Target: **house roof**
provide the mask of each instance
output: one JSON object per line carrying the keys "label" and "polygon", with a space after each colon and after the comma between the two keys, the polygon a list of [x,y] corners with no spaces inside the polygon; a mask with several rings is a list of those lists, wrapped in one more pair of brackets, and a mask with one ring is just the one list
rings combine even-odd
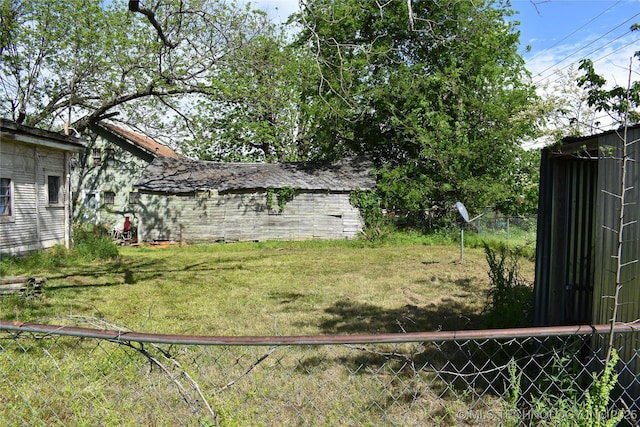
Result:
{"label": "house roof", "polygon": [[157,157],[146,169],[134,187],[142,191],[177,194],[214,190],[225,192],[236,190],[261,189],[291,187],[311,191],[319,190],[345,192],[358,188],[363,189],[373,189],[376,184],[371,162],[363,156],[337,162],[257,163],[224,163],[178,158]]}
{"label": "house roof", "polygon": [[4,118],[0,118],[0,134],[3,139],[15,141],[30,144],[44,146],[51,148],[68,151],[81,151],[86,147],[86,143],[82,139],[55,132],[24,125],[15,122]]}
{"label": "house roof", "polygon": [[169,157],[181,157],[177,152],[145,135],[140,134],[120,127],[110,123],[102,122],[99,125],[111,132],[125,139],[154,155]]}

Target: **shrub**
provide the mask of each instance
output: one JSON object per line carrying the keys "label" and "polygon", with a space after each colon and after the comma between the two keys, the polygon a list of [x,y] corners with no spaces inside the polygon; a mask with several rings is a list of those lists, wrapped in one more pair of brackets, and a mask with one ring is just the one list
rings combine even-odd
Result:
{"label": "shrub", "polygon": [[484,247],[487,261],[489,265],[489,276],[491,283],[488,295],[489,300],[482,313],[486,316],[485,326],[489,328],[503,328],[531,326],[533,318],[533,289],[520,274],[517,258],[503,246],[496,252],[485,243]]}
{"label": "shrub", "polygon": [[390,237],[394,230],[392,223],[392,217],[384,215],[381,208],[380,197],[375,190],[367,190],[355,189],[350,194],[350,203],[359,210],[364,222],[364,226],[360,236],[371,242],[379,242]]}

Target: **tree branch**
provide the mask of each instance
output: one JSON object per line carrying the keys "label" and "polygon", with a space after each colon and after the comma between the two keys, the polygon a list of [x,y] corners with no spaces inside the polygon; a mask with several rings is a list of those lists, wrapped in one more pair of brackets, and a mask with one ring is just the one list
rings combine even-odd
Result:
{"label": "tree branch", "polygon": [[179,44],[170,42],[166,36],[160,24],[157,20],[153,11],[149,9],[140,6],[139,0],[129,0],[129,10],[133,12],[137,12],[142,14],[147,17],[149,21],[156,30],[160,38],[164,45],[172,49],[176,47]]}

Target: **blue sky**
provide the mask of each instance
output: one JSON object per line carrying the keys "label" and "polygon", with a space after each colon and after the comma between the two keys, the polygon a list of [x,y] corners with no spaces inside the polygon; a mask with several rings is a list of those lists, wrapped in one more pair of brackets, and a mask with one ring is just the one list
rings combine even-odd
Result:
{"label": "blue sky", "polygon": [[[630,28],[633,23],[640,23],[640,0],[552,0],[534,3],[528,0],[514,0],[511,6],[520,13],[515,18],[522,22],[520,26],[522,47],[521,52],[536,83],[554,77],[556,70],[566,71],[572,63],[576,66],[580,59],[588,58],[594,61],[596,70],[611,82],[626,86],[629,72],[629,61],[635,51],[640,50],[640,31],[631,32]],[[634,75],[633,80],[640,79],[637,59],[633,67]],[[529,52],[524,51],[527,45],[532,46]]]}
{"label": "blue sky", "polygon": [[[519,12],[514,18],[520,21],[521,41],[522,45],[520,51],[533,75],[533,82],[541,84],[546,80],[557,80],[557,70],[566,72],[572,63],[576,68],[579,59],[588,58],[593,60],[597,71],[610,81],[625,86],[628,76],[629,60],[635,51],[640,49],[640,31],[630,32],[629,28],[634,23],[640,23],[640,0],[512,0],[512,8]],[[252,4],[267,11],[271,15],[284,21],[289,14],[298,11],[298,0],[253,0]],[[633,80],[640,80],[640,68],[635,60]],[[531,50],[526,52],[526,45],[531,45]]]}

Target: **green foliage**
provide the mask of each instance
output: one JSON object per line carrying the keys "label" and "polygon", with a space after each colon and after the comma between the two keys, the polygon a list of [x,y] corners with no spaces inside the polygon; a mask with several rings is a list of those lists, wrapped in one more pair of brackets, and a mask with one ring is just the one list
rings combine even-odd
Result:
{"label": "green foliage", "polygon": [[97,226],[92,228],[80,228],[75,230],[75,245],[70,251],[62,245],[58,245],[46,250],[31,252],[21,257],[12,257],[8,256],[0,258],[0,276],[11,275],[17,272],[21,274],[35,274],[40,271],[51,270],[80,262],[86,262],[116,259],[119,255],[118,248],[112,240],[109,232],[106,228]]}
{"label": "green foliage", "polygon": [[117,258],[119,254],[118,248],[111,238],[109,230],[102,226],[97,226],[90,228],[76,228],[75,233],[75,242],[72,254],[76,257],[88,261],[103,260]]}
{"label": "green foliage", "polygon": [[383,212],[380,206],[380,198],[376,190],[367,190],[355,189],[350,194],[349,198],[351,205],[359,209],[361,215],[365,224],[365,227],[380,226],[384,220]]}
{"label": "green foliage", "polygon": [[519,413],[518,405],[521,395],[521,386],[522,372],[518,372],[518,366],[514,359],[511,359],[508,366],[508,370],[510,383],[505,386],[505,398],[507,405],[507,409],[505,423],[506,426],[514,426],[518,425],[518,418],[515,414]]}
{"label": "green foliage", "polygon": [[527,71],[518,52],[518,31],[506,18],[512,13],[506,3],[496,2],[425,1],[412,3],[413,13],[409,12],[406,2],[396,1],[379,5],[374,2],[315,0],[307,3],[299,19],[305,25],[298,42],[309,47],[317,58],[320,71],[316,102],[327,106],[326,110],[316,111],[318,124],[313,130],[314,144],[322,147],[326,155],[341,157],[346,153],[367,154],[373,159],[379,170],[378,184],[383,207],[401,212],[410,224],[419,225],[426,220],[425,213],[445,214],[447,208],[460,199],[471,208],[489,205],[521,197],[516,180],[509,178],[519,173],[519,139],[533,131],[533,119],[520,114],[535,97],[533,88],[523,83]]}
{"label": "green foliage", "polygon": [[485,253],[487,262],[489,266],[490,289],[488,293],[488,302],[484,309],[486,328],[507,328],[531,326],[533,318],[533,287],[523,279],[519,272],[519,267],[517,259],[507,251],[506,247],[501,247],[498,253],[485,244]]}
{"label": "green foliage", "polygon": [[592,373],[593,385],[586,393],[582,412],[585,414],[588,426],[602,426],[611,427],[617,425],[622,419],[624,414],[622,410],[611,413],[609,405],[610,395],[617,383],[618,375],[613,371],[619,359],[616,349],[612,351],[611,357],[600,377],[596,373]]}
{"label": "green foliage", "polygon": [[71,252],[61,245],[57,245],[49,249],[40,251],[34,251],[20,257],[15,257],[7,256],[3,257],[0,263],[0,275],[9,275],[16,271],[28,272],[30,273],[50,269],[54,269],[66,265]]}
{"label": "green foliage", "polygon": [[597,74],[592,61],[588,59],[583,59],[580,63],[579,69],[582,71],[583,75],[578,78],[578,85],[586,89],[588,93],[588,101],[589,105],[594,107],[598,112],[604,112],[608,114],[621,124],[634,124],[640,122],[640,81],[632,81],[629,87],[624,87],[615,85],[611,88],[605,88],[607,81],[601,75]]}
{"label": "green foliage", "polygon": [[275,208],[275,190],[270,188],[266,190],[266,203],[268,208],[272,210]]}
{"label": "green foliage", "polygon": [[[543,395],[535,397],[534,418],[537,425],[571,427],[577,426],[590,427],[614,427],[624,418],[624,410],[612,410],[610,403],[611,393],[616,385],[618,377],[613,369],[620,358],[614,349],[610,362],[604,366],[602,374],[592,373],[592,383],[589,389],[584,392],[584,396],[580,400],[581,390],[576,389],[576,383],[575,378],[567,378],[566,372],[557,375],[550,373],[551,380],[559,385],[560,395],[548,394],[548,391]],[[566,355],[559,363],[564,364],[572,357]],[[520,384],[512,382],[512,388]],[[550,390],[547,386],[545,390]]]}
{"label": "green foliage", "polygon": [[[118,114],[118,120],[154,132],[165,134],[164,129],[171,128],[173,135],[181,140],[194,129],[196,117],[204,122],[229,110],[229,105],[217,102],[229,99],[218,77],[240,66],[238,59],[251,56],[251,51],[242,52],[270,28],[265,14],[231,2],[200,0],[166,0],[152,8],[155,19],[169,39],[168,45],[159,40],[158,31],[143,14],[129,12],[126,0],[116,0],[105,2],[74,0],[3,0],[0,58],[0,114],[26,124],[46,128],[61,129],[61,117],[81,133],[91,123]],[[204,105],[214,105],[215,109],[199,109]],[[204,111],[208,113],[207,117],[195,115]],[[5,29],[5,18],[11,24]]]}
{"label": "green foliage", "polygon": [[281,212],[283,212],[286,204],[293,199],[298,190],[299,189],[292,187],[286,186],[278,189],[277,196],[278,202],[278,206]]}
{"label": "green foliage", "polygon": [[276,204],[274,203],[277,198],[277,204],[279,213],[283,213],[285,209],[286,204],[294,198],[298,190],[298,188],[288,186],[284,186],[276,190],[272,189],[266,189],[266,201],[268,209],[274,209]]}
{"label": "green foliage", "polygon": [[380,205],[380,198],[376,190],[367,190],[355,189],[350,194],[350,203],[359,210],[364,222],[364,226],[360,236],[370,242],[379,242],[386,239],[391,235],[393,227],[392,224],[392,217],[384,215]]}
{"label": "green foliage", "polygon": [[199,104],[191,119],[194,136],[188,138],[184,147],[186,153],[202,159],[224,161],[292,161],[307,160],[313,156],[306,131],[313,119],[308,110],[313,106],[304,99],[305,88],[314,72],[315,67],[305,49],[288,45],[286,30],[267,22],[265,17],[260,34],[246,41],[242,49],[233,50],[224,60],[234,66],[221,68],[214,78],[222,96],[217,98],[210,98]]}

